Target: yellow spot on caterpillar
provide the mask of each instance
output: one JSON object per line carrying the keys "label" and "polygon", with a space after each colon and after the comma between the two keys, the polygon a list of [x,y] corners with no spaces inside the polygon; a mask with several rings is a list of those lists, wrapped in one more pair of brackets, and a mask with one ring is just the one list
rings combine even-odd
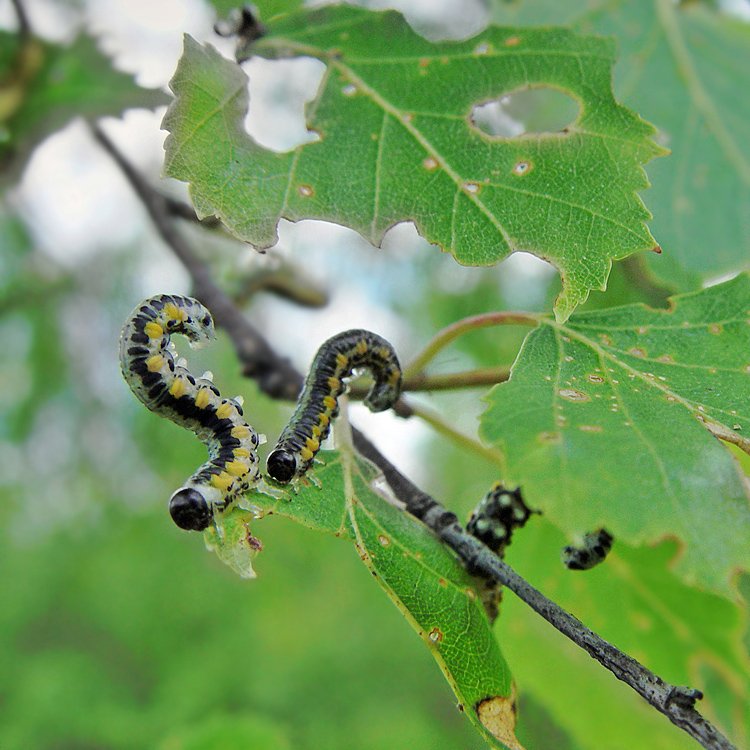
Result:
{"label": "yellow spot on caterpillar", "polygon": [[144,332],[151,338],[161,338],[164,333],[162,326],[157,323],[153,321],[149,321],[144,327]]}
{"label": "yellow spot on caterpillar", "polygon": [[146,365],[149,372],[157,372],[162,369],[165,363],[164,357],[160,354],[156,354],[146,359]]}
{"label": "yellow spot on caterpillar", "polygon": [[319,437],[321,433],[321,429],[322,429],[320,425],[317,425],[313,426],[311,431],[314,438],[318,438]]}
{"label": "yellow spot on caterpillar", "polygon": [[173,303],[169,302],[164,307],[164,314],[169,318],[174,320],[183,321],[187,318],[186,312]]}
{"label": "yellow spot on caterpillar", "polygon": [[321,428],[323,428],[327,427],[330,421],[330,417],[329,415],[325,413],[321,413],[319,417],[319,423]]}
{"label": "yellow spot on caterpillar", "polygon": [[333,376],[328,378],[328,384],[332,391],[336,391],[340,389],[341,385],[341,380],[338,378]]}
{"label": "yellow spot on caterpillar", "polygon": [[314,438],[308,438],[306,441],[306,446],[310,451],[315,452],[319,449],[320,445],[319,441]]}
{"label": "yellow spot on caterpillar", "polygon": [[305,447],[300,450],[300,456],[304,461],[308,461],[312,459],[314,455],[312,451]]}
{"label": "yellow spot on caterpillar", "polygon": [[236,458],[250,458],[250,451],[245,448],[235,448],[233,453]]}
{"label": "yellow spot on caterpillar", "polygon": [[348,357],[341,353],[336,354],[336,364],[341,368],[346,368],[348,365]]}
{"label": "yellow spot on caterpillar", "polygon": [[222,471],[217,475],[213,475],[210,481],[213,486],[223,491],[227,491],[229,487],[230,487],[234,480],[232,476],[226,472]]}
{"label": "yellow spot on caterpillar", "polygon": [[393,386],[397,385],[401,377],[401,373],[400,370],[396,369],[391,372],[391,373],[388,379],[389,384]]}
{"label": "yellow spot on caterpillar", "polygon": [[232,413],[233,409],[233,405],[229,402],[225,402],[220,405],[216,410],[216,414],[218,418],[223,419],[228,418]]}
{"label": "yellow spot on caterpillar", "polygon": [[182,397],[186,391],[186,386],[185,381],[180,378],[176,378],[170,387],[169,392],[173,397],[178,398]]}
{"label": "yellow spot on caterpillar", "polygon": [[195,404],[197,408],[204,409],[208,405],[210,400],[209,389],[207,388],[200,388],[195,400]]}
{"label": "yellow spot on caterpillar", "polygon": [[242,476],[248,472],[248,468],[245,463],[238,461],[230,461],[225,464],[225,470],[230,474],[238,477]]}
{"label": "yellow spot on caterpillar", "polygon": [[324,404],[326,408],[331,409],[331,410],[335,408],[336,404],[336,400],[332,397],[330,396],[326,396],[323,400],[323,404]]}
{"label": "yellow spot on caterpillar", "polygon": [[368,345],[366,339],[361,339],[356,345],[354,350],[356,354],[363,355],[368,351]]}
{"label": "yellow spot on caterpillar", "polygon": [[249,437],[250,432],[247,426],[241,425],[233,427],[230,434],[236,438],[241,439]]}

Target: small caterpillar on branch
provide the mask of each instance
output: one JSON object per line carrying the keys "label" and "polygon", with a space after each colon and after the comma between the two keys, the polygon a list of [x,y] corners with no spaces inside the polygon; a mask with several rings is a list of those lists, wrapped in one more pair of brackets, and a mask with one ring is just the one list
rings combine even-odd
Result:
{"label": "small caterpillar on branch", "polygon": [[273,451],[269,454],[266,467],[269,475],[277,482],[286,484],[303,475],[309,468],[323,441],[329,433],[331,422],[338,414],[338,399],[345,389],[344,379],[350,377],[357,368],[369,368],[375,381],[364,401],[371,411],[378,412],[391,408],[400,395],[402,375],[400,364],[392,345],[381,337],[367,330],[348,330],[328,339],[319,349],[314,359],[292,417],[282,433]]}
{"label": "small caterpillar on branch", "polygon": [[496,482],[475,508],[467,525],[467,531],[486,545],[500,557],[504,557],[505,549],[510,545],[514,530],[524,526],[532,514],[539,512],[532,510],[525,504],[520,489],[509,490],[500,482]]}
{"label": "small caterpillar on branch", "polygon": [[577,546],[571,545],[564,547],[561,554],[563,562],[568,569],[575,570],[587,570],[597,565],[603,561],[611,550],[615,538],[605,529],[601,528],[595,532],[585,534],[582,544]]}
{"label": "small caterpillar on branch", "polygon": [[184,366],[184,360],[175,361],[170,336],[176,333],[184,334],[193,346],[214,338],[213,320],[207,309],[194,298],[163,294],[144,300],[131,314],[123,327],[120,339],[120,360],[123,376],[133,392],[150,410],[194,432],[207,447],[209,458],[169,499],[169,509],[172,519],[181,529],[203,531],[210,525],[216,512],[224,511],[234,500],[259,482],[257,447],[258,435],[244,419],[240,399],[224,399],[212,382],[210,372],[197,379]]}

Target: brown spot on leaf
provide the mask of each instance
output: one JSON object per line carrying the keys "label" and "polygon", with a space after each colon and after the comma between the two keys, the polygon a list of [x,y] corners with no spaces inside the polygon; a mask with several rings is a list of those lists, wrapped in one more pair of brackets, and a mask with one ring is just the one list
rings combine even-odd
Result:
{"label": "brown spot on leaf", "polygon": [[656,245],[652,248],[652,252],[656,253],[657,254],[662,254],[662,249],[660,245]]}
{"label": "brown spot on leaf", "polygon": [[643,358],[646,357],[646,350],[636,347],[634,347],[630,349],[629,348],[628,353],[635,357]]}
{"label": "brown spot on leaf", "polygon": [[298,186],[298,193],[304,197],[310,197],[314,195],[314,191],[312,187],[308,185],[302,185]]}
{"label": "brown spot on leaf", "polygon": [[561,439],[559,432],[549,431],[547,432],[542,432],[538,434],[537,438],[538,442],[550,444],[559,443]]}
{"label": "brown spot on leaf", "polygon": [[579,425],[579,430],[586,432],[601,433],[604,429],[599,425]]}
{"label": "brown spot on leaf", "polygon": [[570,401],[577,402],[582,402],[590,400],[590,396],[587,394],[577,390],[573,389],[560,389],[558,393],[560,397]]}
{"label": "brown spot on leaf", "polygon": [[382,534],[378,536],[378,542],[384,547],[385,547],[389,546],[391,542],[389,538],[389,537],[386,536]]}
{"label": "brown spot on leaf", "polygon": [[510,696],[499,696],[489,697],[479,702],[475,707],[476,715],[483,726],[497,739],[513,750],[524,750],[522,745],[518,741],[515,735],[516,711],[514,691]]}
{"label": "brown spot on leaf", "polygon": [[439,628],[435,627],[428,633],[428,638],[432,643],[437,644],[441,643],[444,637],[443,632]]}
{"label": "brown spot on leaf", "polygon": [[434,157],[430,156],[423,160],[422,166],[429,171],[435,170],[439,165],[438,161]]}
{"label": "brown spot on leaf", "polygon": [[718,335],[721,334],[723,330],[723,326],[719,324],[710,324],[708,327],[709,334],[710,333],[714,335]]}
{"label": "brown spot on leaf", "polygon": [[513,174],[520,176],[527,174],[532,170],[533,166],[531,162],[527,160],[523,160],[516,162],[512,169]]}
{"label": "brown spot on leaf", "polygon": [[520,44],[521,40],[519,36],[511,36],[506,39],[504,43],[507,46],[516,46]]}
{"label": "brown spot on leaf", "polygon": [[463,184],[463,189],[467,192],[474,194],[478,193],[480,189],[480,185],[475,182],[467,182]]}
{"label": "brown spot on leaf", "polygon": [[595,374],[589,374],[587,377],[590,382],[596,384],[600,384],[604,382],[604,378],[602,376]]}

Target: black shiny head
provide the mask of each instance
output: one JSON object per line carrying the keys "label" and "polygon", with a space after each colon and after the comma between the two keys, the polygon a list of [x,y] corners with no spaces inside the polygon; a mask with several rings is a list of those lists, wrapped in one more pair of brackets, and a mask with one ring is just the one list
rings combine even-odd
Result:
{"label": "black shiny head", "polygon": [[196,490],[192,488],[184,488],[174,493],[169,502],[169,511],[173,520],[178,527],[185,530],[204,531],[212,521],[212,512],[203,496]]}
{"label": "black shiny head", "polygon": [[297,462],[293,453],[283,449],[273,451],[268,457],[266,467],[269,475],[276,481],[283,484],[289,483],[295,475],[297,467]]}

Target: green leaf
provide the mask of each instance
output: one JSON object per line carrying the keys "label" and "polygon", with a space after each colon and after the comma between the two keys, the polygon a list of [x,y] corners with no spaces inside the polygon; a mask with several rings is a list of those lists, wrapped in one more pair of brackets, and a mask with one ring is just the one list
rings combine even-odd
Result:
{"label": "green leaf", "polygon": [[549,3],[539,0],[512,3],[495,1],[494,20],[504,23],[569,23],[582,33],[616,34],[622,58],[616,67],[615,90],[625,103],[647,116],[660,130],[660,142],[672,149],[672,158],[656,162],[648,171],[653,185],[649,193],[649,206],[654,215],[651,226],[665,252],[661,257],[648,256],[649,269],[665,282],[688,290],[701,281],[748,267],[750,179],[750,147],[746,124],[750,118],[750,99],[742,93],[748,89],[750,65],[750,24],[735,19],[704,2],[676,3],[668,1],[621,0],[608,6],[606,12],[582,8],[580,4]]}
{"label": "green leaf", "polygon": [[[166,115],[166,174],[191,183],[191,196],[200,215],[216,214],[240,238],[266,248],[276,241],[278,220],[322,219],[352,227],[374,244],[380,243],[386,230],[398,222],[413,221],[422,235],[466,265],[490,265],[519,250],[532,252],[556,265],[564,285],[554,311],[563,320],[595,289],[604,289],[612,261],[656,245],[644,222],[650,217],[636,192],[648,186],[641,164],[659,154],[651,126],[614,101],[611,90],[612,44],[606,39],[579,36],[561,29],[528,30],[492,27],[468,41],[433,44],[415,34],[397,12],[374,13],[341,5],[289,15],[269,25],[269,34],[254,44],[251,52],[265,57],[312,56],[326,62],[327,70],[315,100],[307,107],[308,125],[321,139],[280,155],[261,148],[242,127],[248,106],[247,78],[239,67],[189,38],[171,86],[177,97]],[[518,89],[541,86],[559,89],[579,103],[579,115],[566,131],[509,138],[487,136],[471,121],[472,107]]]}
{"label": "green leaf", "polygon": [[64,47],[32,39],[21,44],[16,35],[0,31],[0,47],[14,52],[3,54],[0,65],[0,158],[5,162],[15,160],[14,167],[18,170],[36,144],[77,117],[95,118],[106,115],[116,115],[131,107],[154,107],[168,103],[164,92],[139,87],[131,76],[113,68],[110,60],[98,50],[92,37],[80,36],[70,46]]}
{"label": "green leaf", "polygon": [[734,597],[730,580],[738,570],[750,570],[750,508],[745,480],[734,459],[715,436],[750,450],[750,412],[750,277],[741,277],[694,294],[674,298],[672,310],[654,310],[638,304],[574,317],[567,326],[542,319],[539,328],[528,335],[513,367],[511,379],[490,391],[488,408],[481,420],[481,436],[506,454],[508,470],[506,481],[520,483],[530,506],[541,510],[571,537],[604,526],[623,541],[639,545],[676,535],[684,544],[674,568],[687,583]]}
{"label": "green leaf", "polygon": [[[313,529],[349,539],[354,543],[360,558],[428,647],[458,699],[459,705],[493,748],[521,748],[512,732],[515,721],[513,710],[514,693],[510,674],[475,589],[475,583],[445,546],[421,523],[388,501],[382,477],[374,466],[360,458],[354,460],[348,451],[320,453],[326,465],[314,471],[321,488],[301,483],[298,493],[278,501],[262,494],[251,495],[243,502],[289,518]],[[224,523],[253,522],[253,515],[237,507],[225,516]]]}
{"label": "green leaf", "polygon": [[[686,586],[669,567],[677,546],[672,540],[651,548],[634,549],[617,540],[605,563],[584,574],[565,570],[558,557],[566,538],[542,517],[536,517],[516,536],[508,554],[511,565],[564,608],[572,612],[589,627],[671,683],[700,688],[706,697],[696,706],[740,747],[746,747],[749,723],[750,661],[741,641],[747,622],[747,611],[715,595]],[[693,742],[595,664],[579,649],[561,645],[561,638],[513,596],[505,595],[500,623],[500,636],[520,684],[520,725],[524,722],[524,697],[529,690],[574,739],[578,750],[601,748],[601,737],[607,736],[606,747],[674,750],[694,747]],[[530,638],[535,642],[535,659],[524,658]],[[570,694],[576,695],[574,711]],[[713,672],[709,680],[706,668]]]}

